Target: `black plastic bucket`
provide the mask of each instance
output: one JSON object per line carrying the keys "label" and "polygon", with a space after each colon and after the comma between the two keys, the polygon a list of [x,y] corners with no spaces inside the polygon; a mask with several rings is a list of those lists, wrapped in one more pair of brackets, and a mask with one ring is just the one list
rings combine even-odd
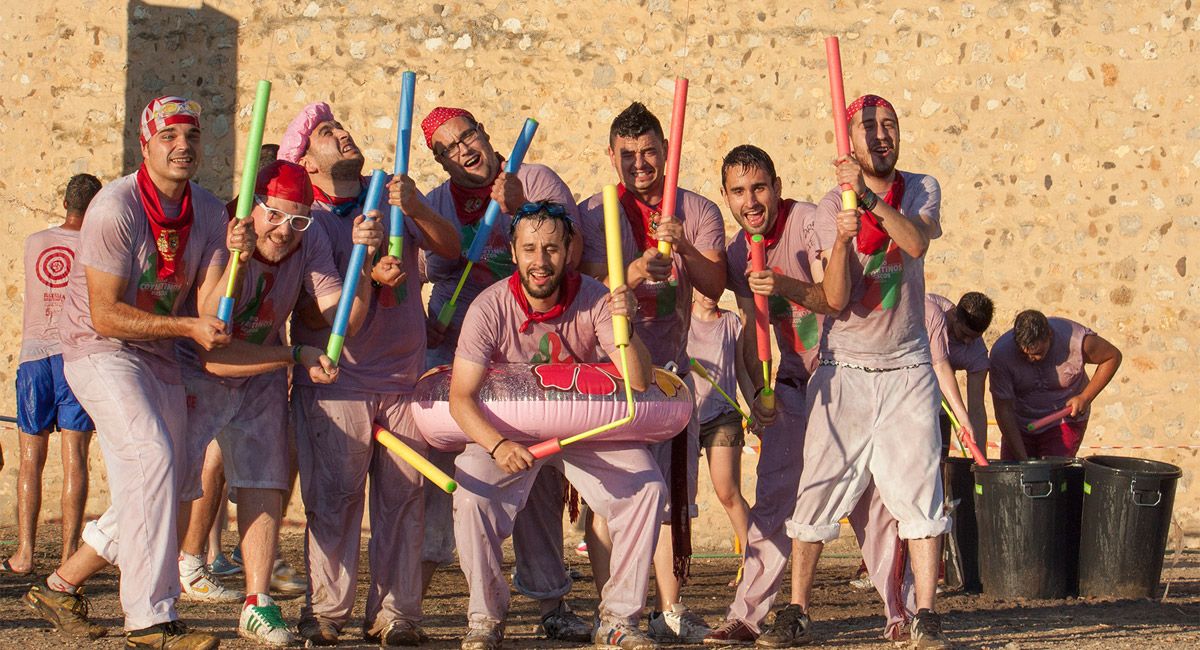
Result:
{"label": "black plastic bucket", "polygon": [[1067,478],[1070,461],[1066,459],[1012,462],[996,461],[987,466],[974,465],[976,518],[978,523],[980,576],[984,593],[999,598],[1049,599],[1066,597],[1075,591],[1070,581],[1075,562],[1068,545],[1063,542],[1070,528],[1071,498]]}
{"label": "black plastic bucket", "polygon": [[1183,472],[1179,467],[1166,463],[1142,459],[1112,456],[1092,456],[1083,461],[1085,473],[1080,561],[1080,595],[1096,597],[1152,598],[1160,580],[1177,483]]}
{"label": "black plastic bucket", "polygon": [[980,580],[978,558],[978,528],[975,511],[974,479],[971,470],[973,463],[972,459],[950,457],[943,460],[943,480],[948,504],[953,504],[953,525],[945,540],[944,549],[946,586],[977,594],[983,589]]}

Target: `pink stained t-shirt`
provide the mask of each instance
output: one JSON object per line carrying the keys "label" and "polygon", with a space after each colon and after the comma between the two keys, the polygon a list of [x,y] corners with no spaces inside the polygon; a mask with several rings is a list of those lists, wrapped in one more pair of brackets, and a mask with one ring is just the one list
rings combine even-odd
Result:
{"label": "pink stained t-shirt", "polygon": [[482,365],[493,363],[599,363],[617,354],[614,343],[611,316],[607,303],[608,289],[602,283],[583,275],[579,291],[574,300],[561,316],[552,320],[532,323],[525,333],[518,331],[527,318],[510,289],[507,281],[495,283],[482,291],[467,311],[455,356]]}
{"label": "pink stained t-shirt", "polygon": [[[417,265],[418,249],[425,246],[424,238],[409,219],[405,219],[405,242],[402,255],[402,267],[407,276],[404,282],[395,288],[381,286],[372,288],[369,311],[355,336],[347,336],[339,363],[340,373],[335,388],[366,393],[405,394],[410,393],[423,368],[426,343],[425,314],[421,301],[421,285]],[[308,231],[320,229],[328,242],[339,277],[345,277],[353,247],[352,235],[354,219],[363,212],[360,205],[355,205],[344,215],[337,215],[332,205],[317,201],[312,207],[313,222]],[[298,317],[292,320],[292,338],[294,343],[326,348],[331,330],[328,326],[313,330]],[[294,373],[293,382],[299,385],[314,386],[306,373]],[[385,199],[379,208],[385,220],[388,213]],[[368,276],[361,276],[358,282],[372,282]],[[312,300],[311,296],[301,296],[301,303]],[[367,192],[364,186],[360,199]]]}
{"label": "pink stained t-shirt", "polygon": [[[733,399],[737,399],[737,382],[736,371],[737,339],[742,329],[741,321],[737,314],[721,310],[716,319],[710,320],[691,318],[687,351],[690,358],[700,363],[710,377]],[[700,423],[705,423],[727,412],[735,412],[733,408],[709,381],[697,377],[695,385],[694,399],[698,409]]]}
{"label": "pink stained t-shirt", "polygon": [[[775,331],[775,340],[780,352],[780,363],[777,374],[778,379],[789,380],[801,387],[805,386],[818,361],[817,355],[820,341],[822,316],[781,296],[770,296],[768,300],[768,312]],[[813,256],[809,253],[805,236],[806,225],[814,218],[816,206],[806,202],[796,202],[792,207],[778,242],[767,250],[767,265],[777,273],[808,283],[812,283],[811,266]],[[749,263],[749,243],[740,229],[728,245],[727,288],[739,297],[753,299],[748,283]]]}
{"label": "pink stained t-shirt", "polygon": [[[999,400],[1011,400],[1019,427],[1023,433],[1027,424],[1064,407],[1067,399],[1080,393],[1089,380],[1083,360],[1083,338],[1096,332],[1078,323],[1067,319],[1052,317],[1048,319],[1052,333],[1051,346],[1042,360],[1033,364],[1022,355],[1015,342],[1012,330],[1008,331],[997,340],[991,351],[989,382],[993,398]],[[1088,419],[1089,411],[1077,415],[1072,421],[1084,421]]]}
{"label": "pink stained t-shirt", "polygon": [[24,256],[25,281],[21,348],[18,363],[23,363],[43,359],[61,352],[57,320],[65,302],[67,286],[79,240],[79,231],[55,227],[31,234],[25,241]]}
{"label": "pink stained t-shirt", "polygon": [[59,322],[64,361],[77,360],[92,354],[130,349],[146,360],[155,374],[163,381],[178,383],[182,382],[174,351],[174,340],[126,341],[100,336],[94,329],[88,304],[88,291],[85,267],[124,278],[128,281],[121,301],[145,311],[160,315],[178,315],[197,282],[209,267],[224,267],[228,258],[225,242],[228,219],[224,203],[194,183],[190,184],[194,217],[187,243],[181,258],[181,282],[160,281],[157,276],[157,249],[138,194],[135,174],[130,174],[103,187],[88,207],[80,235],[80,243]]}
{"label": "pink stained t-shirt", "polygon": [[[433,284],[429,304],[429,313],[436,315],[449,300],[466,266],[466,255],[483,221],[464,227],[455,209],[449,179],[428,194],[428,203],[440,215],[458,224],[462,236],[461,255],[458,259],[450,260],[430,252],[423,256],[426,278]],[[462,324],[467,308],[479,293],[488,286],[511,275],[515,269],[511,254],[508,233],[512,216],[501,213],[493,226],[479,263],[475,264],[456,302],[457,309],[449,327],[456,329]],[[518,168],[517,177],[521,182],[527,202],[550,201],[563,205],[571,221],[576,224],[577,240],[579,219],[574,197],[565,182],[550,168],[542,164],[526,163]]]}
{"label": "pink stained t-shirt", "polygon": [[[934,308],[938,309],[943,313],[947,328],[948,354],[951,366],[956,371],[964,371],[971,373],[987,371],[989,367],[987,347],[981,336],[968,343],[962,343],[949,333],[949,325],[953,310],[957,309],[956,305],[946,298],[936,294],[928,293],[926,297],[926,307],[927,311]],[[931,336],[931,348],[933,343]]]}
{"label": "pink stained t-shirt", "polygon": [[[897,246],[893,240],[875,255],[867,256],[854,249],[850,252],[851,293],[848,306],[838,315],[824,317],[820,355],[820,359],[877,369],[894,369],[930,361],[928,337],[924,324],[924,259],[911,257]],[[921,215],[929,219],[938,227],[930,239],[940,237],[940,186],[932,176],[900,171],[904,175],[905,191],[900,208],[901,214],[914,221]],[[808,233],[810,254],[817,256],[833,247],[836,237],[836,216],[841,207],[841,190],[835,187],[819,202]]]}
{"label": "pink stained t-shirt", "polygon": [[[261,345],[277,345],[282,339],[284,325],[290,316],[302,292],[309,296],[322,297],[341,292],[341,277],[334,264],[331,248],[323,229],[312,227],[303,233],[299,246],[279,263],[273,264],[256,255],[247,263],[241,266],[240,276],[241,290],[234,307],[231,322],[233,338]],[[194,342],[181,339],[177,353],[186,370],[199,371],[200,367]],[[233,385],[244,383],[245,378],[219,378],[222,383]],[[187,307],[187,313],[195,315],[196,307],[192,298]]]}
{"label": "pink stained t-shirt", "polygon": [[[691,313],[692,283],[677,251],[672,251],[673,265],[671,277],[661,282],[645,281],[633,291],[638,302],[638,313],[633,320],[634,329],[648,348],[653,363],[659,367],[673,362],[681,372],[686,372],[688,362],[686,346]],[[723,250],[725,245],[724,226],[720,211],[713,202],[696,193],[680,188],[677,197],[676,219],[683,223],[684,237],[702,252]],[[583,262],[603,264],[607,261],[604,227],[602,194],[597,193],[578,205],[584,238]],[[621,234],[623,259],[626,267],[643,253],[640,242],[634,242],[632,231],[621,206]]]}
{"label": "pink stained t-shirt", "polygon": [[925,301],[924,322],[929,340],[931,363],[938,364],[944,361],[949,361],[949,331],[945,313],[936,302],[930,300],[928,294]]}

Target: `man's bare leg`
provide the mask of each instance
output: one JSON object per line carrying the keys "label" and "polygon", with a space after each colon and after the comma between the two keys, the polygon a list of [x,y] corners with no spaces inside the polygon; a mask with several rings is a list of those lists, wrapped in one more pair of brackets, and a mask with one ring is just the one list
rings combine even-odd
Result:
{"label": "man's bare leg", "polygon": [[791,600],[793,604],[799,604],[807,614],[810,606],[812,587],[814,583],[816,570],[823,548],[824,544],[820,542],[803,542],[796,540],[793,545],[793,591]]}
{"label": "man's bare leg", "polygon": [[203,495],[192,503],[186,518],[184,508],[180,508],[181,523],[186,522],[185,532],[180,536],[180,552],[192,555],[204,555],[208,535],[219,509],[221,502],[225,497],[224,489],[223,461],[218,444],[213,440],[206,450],[204,464],[202,471],[202,483]]}
{"label": "man's bare leg", "polygon": [[271,579],[278,543],[278,534],[284,493],[280,490],[253,488],[237,488],[238,505],[237,513],[247,594],[269,594]]}
{"label": "man's bare leg", "polygon": [[941,555],[941,536],[928,538],[908,540],[911,567],[913,572],[916,603],[918,610],[925,609],[935,610],[936,591]]}
{"label": "man's bare leg", "polygon": [[36,537],[42,497],[42,478],[46,460],[49,437],[49,431],[43,431],[35,435],[19,432],[19,462],[17,494],[18,544],[16,552],[7,560],[14,573],[27,573],[33,570],[33,556],[36,545]]}
{"label": "man's bare leg", "polygon": [[83,520],[89,488],[88,455],[91,432],[68,430],[61,430],[61,453],[64,476],[61,499],[62,523],[62,551],[61,562],[65,563],[79,548]]}

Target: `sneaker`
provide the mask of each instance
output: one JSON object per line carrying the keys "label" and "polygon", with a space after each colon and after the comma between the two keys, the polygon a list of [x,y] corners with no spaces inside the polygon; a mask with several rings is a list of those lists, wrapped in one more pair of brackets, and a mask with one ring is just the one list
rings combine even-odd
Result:
{"label": "sneaker", "polygon": [[708,634],[704,639],[704,645],[726,646],[741,645],[749,645],[754,643],[759,635],[740,619],[727,620],[720,626]]}
{"label": "sneaker", "polygon": [[558,608],[542,617],[540,626],[542,631],[547,639],[567,642],[586,643],[592,639],[594,627],[570,610],[565,601],[559,603]]}
{"label": "sneaker", "polygon": [[215,650],[219,645],[219,639],[211,634],[190,631],[181,621],[176,620],[166,623],[162,623],[143,629],[126,633],[126,639],[125,648],[130,649],[143,648],[159,650]]}
{"label": "sneaker", "polygon": [[851,579],[848,583],[851,588],[856,591],[869,591],[874,589],[874,586],[869,577],[864,576],[859,578]]}
{"label": "sneaker", "polygon": [[306,647],[323,646],[336,646],[339,642],[339,631],[332,621],[318,617],[307,617],[301,619],[298,625],[298,633],[306,642]]}
{"label": "sneaker", "polygon": [[675,603],[670,611],[652,614],[648,625],[651,636],[660,641],[674,643],[701,643],[712,631],[700,616],[694,613],[681,603]]}
{"label": "sneaker", "polygon": [[307,581],[301,578],[293,568],[281,559],[276,559],[274,566],[270,584],[271,591],[287,597],[292,597],[303,595],[307,588]]}
{"label": "sneaker", "polygon": [[494,624],[487,628],[471,628],[463,639],[460,646],[461,650],[500,650],[504,636],[504,629],[502,624]]}
{"label": "sneaker", "polygon": [[635,627],[624,623],[607,622],[598,625],[592,639],[595,647],[599,650],[658,650],[659,646],[655,641]]}
{"label": "sneaker", "polygon": [[107,628],[89,621],[88,616],[90,602],[80,589],[74,594],[56,591],[43,584],[34,584],[21,599],[34,611],[52,624],[54,628],[70,636],[96,639],[107,635]]}
{"label": "sneaker", "polygon": [[920,609],[911,622],[911,630],[910,647],[917,648],[948,648],[953,646],[943,633],[941,616],[930,609]]}
{"label": "sneaker", "polygon": [[239,574],[243,572],[243,567],[239,564],[234,563],[227,558],[224,553],[218,553],[216,557],[212,563],[208,565],[209,572],[214,576],[223,577],[235,575]]}
{"label": "sneaker", "polygon": [[773,622],[769,628],[759,636],[755,644],[758,648],[787,648],[808,644],[811,640],[809,633],[812,621],[798,604],[789,604],[775,613]]}
{"label": "sneaker", "polygon": [[211,574],[206,566],[202,564],[189,572],[183,569],[181,564],[180,580],[182,588],[181,599],[187,601],[215,603],[230,603],[243,601],[245,597],[242,592],[225,587],[220,580]]}
{"label": "sneaker", "polygon": [[370,643],[377,643],[381,647],[417,646],[428,641],[429,637],[420,626],[408,621],[394,620],[385,626],[379,634],[364,633],[364,640]]}
{"label": "sneaker", "polygon": [[588,546],[586,541],[582,541],[575,547],[575,553],[580,556],[587,557],[589,556],[588,550]]}
{"label": "sneaker", "polygon": [[268,595],[259,594],[256,604],[252,605],[248,603],[243,606],[239,622],[238,633],[241,637],[272,647],[286,647],[296,640],[284,620],[280,609]]}

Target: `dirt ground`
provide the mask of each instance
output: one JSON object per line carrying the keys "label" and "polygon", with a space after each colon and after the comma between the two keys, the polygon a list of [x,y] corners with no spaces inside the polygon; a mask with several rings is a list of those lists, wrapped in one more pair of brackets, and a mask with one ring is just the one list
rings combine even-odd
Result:
{"label": "dirt ground", "polygon": [[[945,612],[945,630],[960,647],[1014,650],[1060,647],[1065,643],[1074,648],[1117,648],[1200,647],[1200,552],[1168,556],[1162,581],[1171,585],[1167,600],[1113,601],[1077,600],[1003,602],[979,595],[944,594],[938,608]],[[853,539],[844,537],[826,548],[815,589],[813,610],[818,646],[845,648],[878,648],[883,647],[881,606],[875,592],[857,592],[846,583],[859,563]],[[19,601],[32,579],[0,574],[0,648],[44,649],[70,647],[121,648],[121,616],[117,592],[117,572],[109,570],[89,582],[94,619],[110,627],[110,637],[91,643],[79,643],[55,633]],[[457,565],[438,572],[425,606],[425,628],[433,639],[428,648],[457,648],[465,623],[466,587]],[[693,562],[693,578],[683,593],[686,602],[713,624],[720,620],[734,592],[727,584],[737,568],[735,558],[699,558]],[[181,603],[182,618],[193,627],[219,634],[224,648],[252,648],[256,646],[236,637],[237,606],[209,606]],[[507,648],[549,648],[565,646],[536,638],[537,606],[532,600],[515,595],[509,619]],[[570,597],[573,608],[587,618],[598,602],[586,560],[572,551],[577,540],[568,540],[565,556],[570,568],[583,574]],[[46,524],[41,531],[37,562],[40,572],[52,570],[57,558],[57,528]],[[302,536],[299,528],[289,527],[283,533],[284,554],[294,565],[300,563]],[[353,623],[343,633],[341,648],[371,647],[362,642],[360,625]],[[0,526],[0,555],[14,551],[14,525]],[[284,615],[292,624],[297,620],[300,600],[282,601]],[[365,581],[360,581],[358,615],[365,596]],[[227,546],[235,540],[227,535]]]}

